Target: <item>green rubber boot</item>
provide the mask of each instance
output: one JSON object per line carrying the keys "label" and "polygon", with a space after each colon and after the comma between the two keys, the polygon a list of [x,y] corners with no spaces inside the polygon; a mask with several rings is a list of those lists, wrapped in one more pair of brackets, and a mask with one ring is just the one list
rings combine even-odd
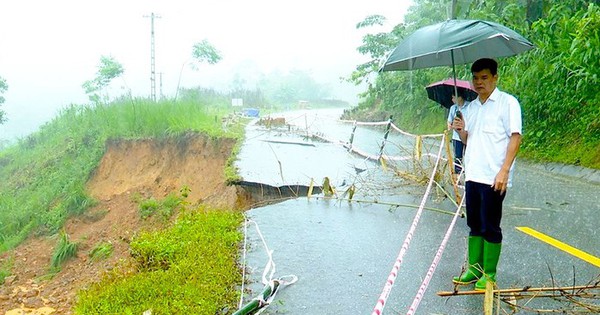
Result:
{"label": "green rubber boot", "polygon": [[476,282],[475,286],[475,290],[486,290],[486,284],[489,280],[493,283],[497,282],[496,281],[496,272],[501,250],[501,243],[491,243],[484,240],[483,259],[483,265],[484,275]]}
{"label": "green rubber boot", "polygon": [[481,277],[482,273],[484,242],[483,237],[479,236],[469,236],[468,243],[468,268],[461,276],[452,278],[453,283],[461,285],[466,285],[477,281]]}

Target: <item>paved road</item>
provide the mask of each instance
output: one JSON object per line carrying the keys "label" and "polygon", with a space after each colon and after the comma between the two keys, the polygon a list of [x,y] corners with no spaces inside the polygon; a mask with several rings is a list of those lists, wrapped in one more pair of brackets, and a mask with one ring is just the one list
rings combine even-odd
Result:
{"label": "paved road", "polygon": [[[314,147],[280,143],[280,141],[303,141],[283,131],[266,131],[259,128],[250,127],[237,164],[244,179],[278,186],[284,184],[309,184],[311,177],[318,183],[328,175],[340,194],[353,182],[359,187],[355,199],[376,201],[380,203],[359,203],[303,197],[248,211],[248,218],[257,223],[276,264],[275,278],[291,274],[299,277],[296,283],[281,290],[265,314],[370,314],[382,290],[415,216],[416,208],[409,206],[392,206],[386,203],[418,205],[426,188],[401,179],[375,164],[348,153],[339,145],[313,142]],[[528,227],[583,251],[595,257],[600,257],[600,244],[597,224],[600,211],[600,185],[588,181],[550,173],[538,166],[518,161],[513,186],[506,197],[503,217],[504,245],[499,268],[498,282],[501,288],[541,287],[555,284],[563,286],[584,284],[600,275],[599,267],[515,229],[519,227]],[[425,209],[405,255],[383,314],[407,313],[452,219],[451,215]],[[418,309],[416,314],[482,314],[483,296],[439,297],[435,292],[452,290],[451,278],[459,273],[465,258],[466,238],[468,231],[465,220],[459,218],[440,262]],[[350,137],[351,125],[339,125],[332,122],[332,112],[321,112],[300,120],[299,113],[287,114],[289,121],[300,121],[299,125],[310,126],[323,134],[345,141]],[[254,227],[250,225],[248,231],[249,250],[246,257],[248,266],[254,271],[250,276],[255,295],[262,289],[261,276],[267,260],[266,251]],[[436,189],[427,201],[426,207],[455,211],[456,207]],[[361,144],[377,152],[382,132],[362,130]],[[568,307],[548,299],[534,299],[527,306],[549,308]],[[328,121],[322,126],[316,121]]]}

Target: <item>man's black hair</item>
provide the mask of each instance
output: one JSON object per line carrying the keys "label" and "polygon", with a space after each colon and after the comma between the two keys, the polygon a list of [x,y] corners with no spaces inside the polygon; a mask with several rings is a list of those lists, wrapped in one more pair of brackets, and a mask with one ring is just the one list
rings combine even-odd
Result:
{"label": "man's black hair", "polygon": [[474,62],[471,67],[471,73],[479,72],[485,69],[488,69],[492,75],[496,75],[497,73],[498,64],[494,59],[488,58],[481,58]]}

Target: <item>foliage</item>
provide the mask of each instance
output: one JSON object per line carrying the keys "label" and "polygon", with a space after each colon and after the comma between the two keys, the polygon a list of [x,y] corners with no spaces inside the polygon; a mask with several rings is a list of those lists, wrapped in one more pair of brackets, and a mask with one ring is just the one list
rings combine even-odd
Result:
{"label": "foliage", "polygon": [[299,100],[312,101],[319,100],[328,98],[330,94],[330,87],[320,84],[307,72],[302,70],[293,70],[286,73],[275,72],[267,76],[263,77],[258,84],[259,89],[263,92],[266,98],[276,104],[288,107],[293,104],[295,105]]}
{"label": "foliage", "polygon": [[511,6],[506,6],[505,12],[512,12],[505,22],[524,34],[536,44],[536,49],[527,54],[520,55],[503,61],[505,70],[503,83],[505,89],[517,95],[521,101],[524,121],[524,139],[522,147],[522,155],[539,161],[552,161],[585,166],[600,169],[600,98],[596,92],[600,77],[600,39],[600,11],[597,5],[579,0],[570,0],[544,7],[541,18],[528,24],[522,23],[523,13]]}
{"label": "foliage", "polygon": [[197,63],[207,63],[212,65],[218,63],[222,58],[221,53],[207,40],[205,39],[200,42],[193,45],[192,52],[192,56]]}
{"label": "foliage", "polygon": [[11,275],[12,274],[12,270],[14,263],[14,256],[10,255],[3,260],[0,266],[0,284],[4,284],[5,283],[5,279]]}
{"label": "foliage", "polygon": [[172,215],[183,203],[189,192],[189,187],[185,187],[181,189],[181,193],[179,196],[173,193],[168,194],[163,200],[158,200],[151,198],[144,200],[140,201],[139,206],[140,214],[143,219],[145,219],[157,213],[163,220],[169,219]]}
{"label": "foliage", "polygon": [[[600,96],[597,92],[600,76],[600,11],[595,1],[571,0],[557,2],[538,0],[501,0],[493,1],[473,0],[469,1],[459,1],[456,10],[457,18],[480,19],[495,21],[515,30],[533,42],[536,48],[526,53],[499,60],[499,88],[517,96],[521,103],[524,122],[524,133],[522,155],[538,160],[576,164],[600,169]],[[358,107],[346,113],[346,117],[356,117],[367,113],[378,118],[393,114],[397,124],[410,131],[438,132],[444,128],[445,111],[427,98],[423,87],[428,84],[451,76],[450,66],[406,72],[380,73],[369,86]],[[423,26],[440,22],[446,19],[448,1],[438,0],[415,0],[405,17],[405,24],[400,24],[390,33],[365,36],[359,51],[373,59],[368,63],[359,65],[350,79],[356,83],[371,80],[377,70],[382,50],[390,52],[404,36]],[[369,17],[356,27],[366,27],[379,24],[383,17]],[[458,65],[457,78],[470,78],[469,65]]]}
{"label": "foliage", "polygon": [[270,107],[271,103],[263,91],[259,88],[254,89],[256,90],[251,90],[245,89],[241,87],[237,87],[229,92],[230,99],[241,98],[245,107],[263,108]]}
{"label": "foliage", "polygon": [[102,241],[95,245],[93,249],[88,253],[88,255],[92,261],[97,261],[105,259],[111,256],[113,252],[114,247],[112,243],[106,241]]}
{"label": "foliage", "polygon": [[[130,139],[152,137],[159,139],[187,134],[191,132],[204,133],[211,137],[223,137],[238,138],[243,131],[241,127],[222,129],[221,117],[228,112],[223,108],[211,108],[209,104],[205,106],[197,106],[199,101],[191,99],[175,103],[167,100],[156,103],[141,99],[133,99],[114,102],[103,106],[71,105],[61,110],[56,118],[43,126],[36,132],[0,152],[0,205],[0,252],[13,248],[33,232],[37,234],[50,235],[58,232],[68,217],[82,213],[96,202],[86,193],[85,184],[102,157],[107,139],[121,138]],[[201,94],[197,97],[203,99]]]}
{"label": "foliage", "polygon": [[154,232],[144,232],[134,238],[131,243],[131,253],[134,264],[134,271],[127,271],[123,268],[107,275],[102,281],[79,293],[79,298],[74,310],[76,314],[140,314],[151,308],[153,314],[222,314],[227,307],[233,309],[240,293],[233,287],[241,282],[241,276],[237,268],[238,244],[242,237],[237,228],[243,219],[242,214],[238,212],[200,208],[195,210],[183,210],[171,228]]}
{"label": "foliage", "polygon": [[89,98],[93,103],[98,104],[101,102],[101,97],[99,93],[105,88],[109,85],[112,80],[122,75],[124,71],[124,67],[111,56],[101,56],[100,62],[96,76],[93,80],[89,80],[83,83],[82,87],[84,88],[86,94],[88,94]]}
{"label": "foliage", "polygon": [[[8,86],[5,79],[1,77],[0,78],[0,107],[5,101],[5,99],[3,95],[2,94],[6,92],[8,88]],[[5,112],[4,111],[0,109],[0,124],[4,123],[6,120]]]}
{"label": "foliage", "polygon": [[68,260],[76,255],[78,247],[76,243],[71,242],[67,233],[63,229],[59,234],[58,241],[56,246],[53,251],[51,259],[51,267],[53,272],[56,272],[60,270],[62,264]]}

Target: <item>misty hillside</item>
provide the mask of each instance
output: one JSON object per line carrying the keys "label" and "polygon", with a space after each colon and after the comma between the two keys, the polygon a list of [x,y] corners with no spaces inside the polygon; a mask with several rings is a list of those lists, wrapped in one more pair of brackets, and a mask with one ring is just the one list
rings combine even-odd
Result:
{"label": "misty hillside", "polygon": [[41,127],[39,131],[21,140],[15,145],[0,152],[0,192],[1,252],[13,248],[32,233],[39,234],[52,234],[57,232],[70,215],[81,213],[94,202],[85,192],[84,185],[91,173],[98,164],[104,152],[107,139],[121,138],[130,139],[151,137],[156,138],[164,138],[192,131],[213,135],[221,134],[220,117],[219,109],[209,110],[192,102],[182,102],[175,104],[168,101],[153,103],[142,100],[134,100],[96,106],[72,106],[62,110],[55,119]]}

